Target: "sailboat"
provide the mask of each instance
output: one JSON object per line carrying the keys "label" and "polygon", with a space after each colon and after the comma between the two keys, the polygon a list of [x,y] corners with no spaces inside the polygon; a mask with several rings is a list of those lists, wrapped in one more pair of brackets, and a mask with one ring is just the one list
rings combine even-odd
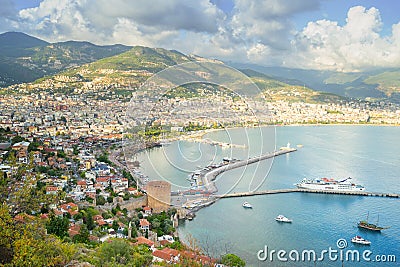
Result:
{"label": "sailboat", "polygon": [[373,231],[380,231],[386,229],[390,228],[388,227],[384,227],[378,226],[379,220],[379,216],[378,214],[378,219],[376,224],[373,224],[368,222],[369,212],[368,212],[366,220],[363,220],[358,223],[358,227],[361,228]]}

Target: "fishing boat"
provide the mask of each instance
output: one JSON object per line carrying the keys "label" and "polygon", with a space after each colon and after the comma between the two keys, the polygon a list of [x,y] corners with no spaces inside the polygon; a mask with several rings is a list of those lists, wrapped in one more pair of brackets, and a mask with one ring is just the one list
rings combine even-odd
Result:
{"label": "fishing boat", "polygon": [[363,220],[358,223],[358,227],[361,228],[373,231],[380,231],[386,229],[387,229],[390,227],[386,227],[378,226],[379,220],[379,216],[378,214],[378,219],[376,224],[373,224],[368,222],[369,212],[368,212],[366,220]]}

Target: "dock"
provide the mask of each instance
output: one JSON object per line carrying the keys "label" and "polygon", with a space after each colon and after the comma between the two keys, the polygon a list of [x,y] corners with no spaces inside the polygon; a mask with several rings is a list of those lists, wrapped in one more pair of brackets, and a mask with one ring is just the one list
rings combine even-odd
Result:
{"label": "dock", "polygon": [[187,141],[191,141],[193,142],[207,144],[215,146],[219,146],[223,148],[239,148],[244,149],[248,147],[245,145],[223,142],[212,140],[208,138],[202,139],[204,138],[192,138],[194,137],[185,139]]}
{"label": "dock", "polygon": [[[296,193],[330,194],[359,196],[368,197],[400,198],[400,193],[394,193],[371,192],[365,191],[343,191],[308,189],[299,188],[279,189],[243,192],[237,192],[217,195],[218,191],[214,182],[218,175],[230,170],[241,167],[278,156],[290,153],[297,151],[297,149],[288,147],[284,147],[279,150],[266,154],[261,155],[244,160],[235,161],[206,171],[204,169],[199,175],[205,188],[198,197],[195,196],[182,207],[185,210],[195,212],[204,207],[211,205],[220,198],[229,198],[248,197],[262,195]],[[205,199],[199,201],[200,197]]]}
{"label": "dock", "polygon": [[222,198],[227,198],[244,197],[262,195],[274,194],[293,193],[299,192],[304,193],[330,194],[349,195],[364,196],[381,197],[396,198],[400,198],[400,194],[394,193],[381,193],[377,192],[357,191],[343,191],[321,190],[305,189],[295,188],[289,189],[278,189],[258,191],[248,192],[231,193],[217,196],[215,197]]}
{"label": "dock", "polygon": [[207,189],[208,193],[214,194],[218,191],[215,185],[214,181],[218,175],[226,171],[245,166],[264,160],[268,159],[285,154],[297,151],[297,149],[293,148],[286,148],[288,149],[283,149],[266,154],[264,154],[244,160],[237,161],[233,163],[230,163],[214,169],[203,174],[201,176],[203,183]]}

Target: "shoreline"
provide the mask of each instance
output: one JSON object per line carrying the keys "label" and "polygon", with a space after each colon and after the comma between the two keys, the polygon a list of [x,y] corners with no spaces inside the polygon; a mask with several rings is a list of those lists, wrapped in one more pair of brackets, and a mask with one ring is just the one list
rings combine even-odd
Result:
{"label": "shoreline", "polygon": [[202,138],[206,135],[213,132],[226,130],[243,129],[251,129],[269,127],[312,127],[323,126],[321,127],[330,126],[357,126],[380,127],[400,127],[400,124],[370,123],[343,123],[311,124],[307,124],[296,123],[292,124],[262,124],[255,126],[236,126],[214,129],[207,129],[195,131],[185,132],[183,134],[176,136],[158,140],[159,143],[179,141],[194,141],[195,138]]}

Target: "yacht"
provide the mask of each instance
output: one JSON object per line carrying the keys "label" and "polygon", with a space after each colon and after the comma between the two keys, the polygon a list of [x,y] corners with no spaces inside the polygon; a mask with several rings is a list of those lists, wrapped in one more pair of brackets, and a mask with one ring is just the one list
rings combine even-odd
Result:
{"label": "yacht", "polygon": [[351,242],[364,245],[370,245],[371,243],[371,242],[365,239],[360,236],[356,235],[358,236],[353,237],[351,240]]}
{"label": "yacht", "polygon": [[293,220],[289,219],[283,215],[278,215],[275,219],[276,221],[281,222],[291,223],[292,221]]}
{"label": "yacht", "polygon": [[252,205],[248,202],[244,202],[242,206],[245,208],[252,208]]}

